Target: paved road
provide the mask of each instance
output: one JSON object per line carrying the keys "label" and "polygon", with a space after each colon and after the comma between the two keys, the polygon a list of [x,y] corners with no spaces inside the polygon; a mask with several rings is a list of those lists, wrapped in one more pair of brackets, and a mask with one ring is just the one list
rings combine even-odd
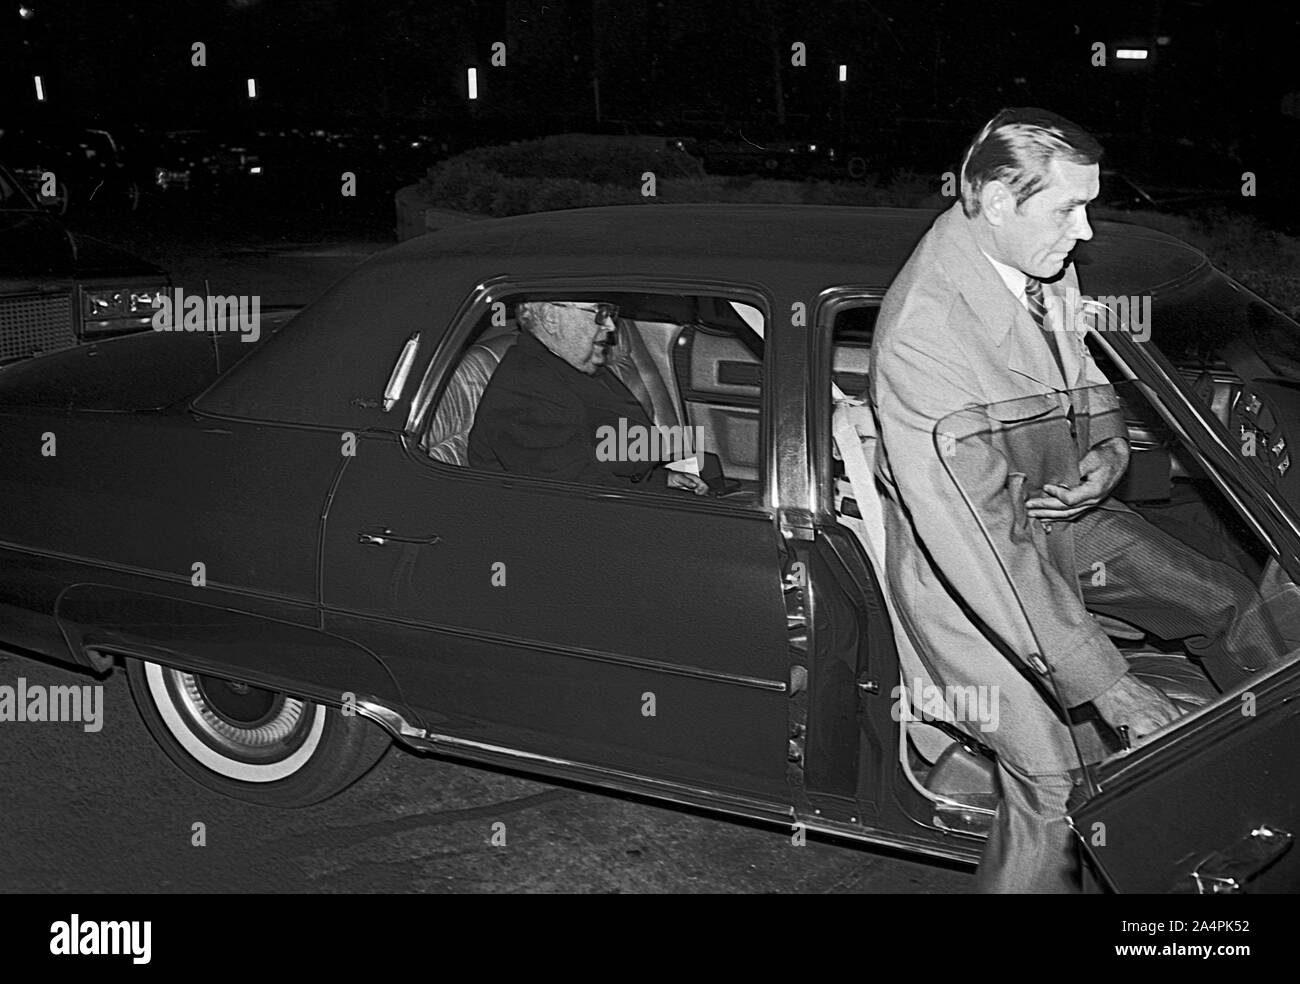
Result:
{"label": "paved road", "polygon": [[[222,798],[188,779],[155,745],[136,713],[124,675],[116,672],[104,683],[102,731],[88,734],[79,723],[0,722],[0,890],[8,892],[561,892],[602,893],[725,892],[908,893],[969,892],[973,876],[964,871],[914,863],[837,841],[813,839],[797,848],[783,829],[753,826],[418,756],[394,748],[362,782],[324,804],[296,811],[271,811]],[[94,679],[47,664],[0,654],[0,684],[83,685]],[[505,846],[490,844],[495,823],[505,823]],[[196,822],[205,826],[206,847],[192,846]]]}

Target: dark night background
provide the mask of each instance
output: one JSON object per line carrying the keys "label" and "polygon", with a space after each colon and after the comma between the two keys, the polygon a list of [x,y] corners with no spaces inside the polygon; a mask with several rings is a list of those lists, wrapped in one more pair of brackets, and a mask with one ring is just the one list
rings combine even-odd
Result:
{"label": "dark night background", "polygon": [[[954,0],[758,0],[708,3],[692,0],[150,0],[90,5],[62,0],[31,0],[28,19],[11,0],[0,15],[3,115],[13,123],[40,114],[168,128],[241,126],[414,126],[507,135],[599,128],[645,132],[687,132],[704,117],[774,123],[798,135],[863,143],[880,130],[911,129],[918,158],[927,155],[924,137],[945,133],[944,121],[965,135],[1003,104],[1035,104],[1055,109],[1138,153],[1151,152],[1139,135],[1169,146],[1177,140],[1238,159],[1292,155],[1300,134],[1300,76],[1296,56],[1300,17],[1293,6],[1201,0],[1035,4],[1005,0],[971,3]],[[1090,64],[1093,43],[1144,45],[1153,55],[1145,62]],[[480,100],[470,111],[465,96],[465,68],[480,67]],[[492,42],[507,43],[507,67],[489,67]],[[789,45],[806,42],[808,67],[791,67]],[[190,66],[190,44],[207,45],[207,68]],[[49,99],[37,105],[31,80],[44,77]],[[244,79],[258,78],[260,99],[246,99]],[[848,83],[836,81],[837,64],[848,64]]]}

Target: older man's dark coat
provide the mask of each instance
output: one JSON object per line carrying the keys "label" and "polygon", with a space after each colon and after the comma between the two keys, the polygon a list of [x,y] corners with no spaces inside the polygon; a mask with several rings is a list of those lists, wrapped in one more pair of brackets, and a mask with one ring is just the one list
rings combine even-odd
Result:
{"label": "older man's dark coat", "polygon": [[665,489],[666,473],[653,461],[599,460],[597,453],[602,427],[610,426],[618,433],[620,417],[626,420],[625,429],[654,426],[643,407],[613,372],[601,365],[592,376],[577,370],[547,349],[535,336],[525,330],[491,377],[478,408],[468,442],[470,467],[612,487]]}

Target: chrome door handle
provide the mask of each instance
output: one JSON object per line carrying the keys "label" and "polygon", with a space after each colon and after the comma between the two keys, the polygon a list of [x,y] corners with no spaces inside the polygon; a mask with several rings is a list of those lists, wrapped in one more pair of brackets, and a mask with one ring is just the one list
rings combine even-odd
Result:
{"label": "chrome door handle", "polygon": [[1243,892],[1247,884],[1288,850],[1293,842],[1293,835],[1287,831],[1261,824],[1226,849],[1214,852],[1203,859],[1191,873],[1198,894],[1235,894]]}
{"label": "chrome door handle", "polygon": [[378,528],[372,532],[360,531],[357,534],[359,544],[383,546],[391,542],[424,545],[432,545],[441,542],[441,537],[436,534],[427,534],[420,536],[407,536],[396,534],[389,528]]}

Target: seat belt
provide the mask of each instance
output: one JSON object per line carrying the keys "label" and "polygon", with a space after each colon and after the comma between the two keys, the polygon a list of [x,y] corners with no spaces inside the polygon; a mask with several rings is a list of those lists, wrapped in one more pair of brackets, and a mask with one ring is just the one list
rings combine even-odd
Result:
{"label": "seat belt", "polygon": [[[901,682],[909,696],[913,691],[913,681],[919,680],[922,686],[934,686],[934,681],[920,658],[904,624],[900,619],[888,582],[885,551],[885,530],[882,509],[871,464],[864,449],[865,444],[875,458],[877,437],[871,407],[850,399],[837,401],[832,420],[832,433],[857,503],[861,520],[841,516],[841,521],[855,532],[876,574],[890,620],[899,660]],[[953,743],[953,739],[936,728],[912,728],[912,739],[923,756],[933,763],[944,749]]]}

